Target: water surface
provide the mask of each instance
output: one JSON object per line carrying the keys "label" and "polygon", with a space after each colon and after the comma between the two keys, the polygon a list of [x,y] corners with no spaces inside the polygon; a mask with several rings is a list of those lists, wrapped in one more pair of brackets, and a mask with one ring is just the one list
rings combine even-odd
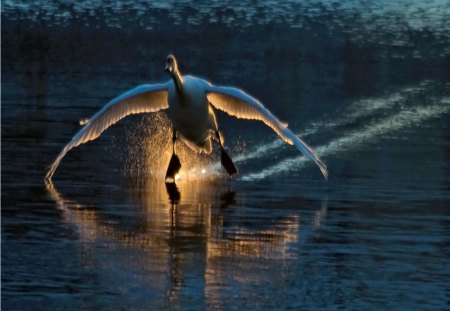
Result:
{"label": "water surface", "polygon": [[[446,310],[450,301],[450,192],[450,55],[449,5],[448,1],[354,1],[258,2],[252,7],[231,0],[194,5],[190,2],[85,1],[77,3],[62,1],[3,1],[2,8],[2,307],[6,310],[55,310],[244,309]],[[167,187],[162,180],[170,154],[170,125],[163,114],[128,117],[104,133],[98,140],[74,149],[64,159],[51,184],[43,183],[46,168],[79,128],[78,121],[95,113],[109,99],[138,84],[162,81],[169,78],[163,69],[165,57],[170,51],[178,56],[182,71],[205,77],[216,83],[239,86],[260,99],[318,152],[330,170],[330,180],[324,181],[318,169],[263,125],[218,114],[226,140],[226,145],[240,170],[239,176],[231,181],[220,168],[218,151],[211,156],[198,156],[179,145],[183,169],[177,187]]]}

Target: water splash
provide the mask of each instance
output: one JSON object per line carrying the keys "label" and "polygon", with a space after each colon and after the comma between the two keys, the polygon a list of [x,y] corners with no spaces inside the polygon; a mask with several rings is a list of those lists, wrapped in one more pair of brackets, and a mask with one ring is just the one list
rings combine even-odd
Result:
{"label": "water splash", "polygon": [[[128,129],[127,136],[127,153],[126,170],[128,174],[138,176],[151,176],[160,179],[164,179],[165,173],[172,154],[172,133],[171,124],[165,113],[157,113],[144,118],[138,126]],[[192,150],[179,140],[175,148],[182,165],[181,171],[176,175],[177,183],[186,180],[195,180],[208,178],[209,179],[218,174],[209,174],[207,168],[213,166],[213,161],[217,162],[215,151],[210,155],[198,154]]]}

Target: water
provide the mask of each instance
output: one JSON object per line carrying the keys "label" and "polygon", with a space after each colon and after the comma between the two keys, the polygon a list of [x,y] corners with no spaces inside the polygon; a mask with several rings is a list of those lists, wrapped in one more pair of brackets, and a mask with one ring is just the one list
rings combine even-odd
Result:
{"label": "water", "polygon": [[[355,1],[257,2],[253,7],[233,1],[217,1],[195,5],[187,1],[168,2],[122,1],[85,1],[74,3],[63,1],[2,1],[2,307],[6,310],[54,310],[245,309],[446,310],[450,302],[450,207],[449,203],[450,161],[450,2],[437,1]],[[218,84],[237,85],[257,97],[317,151],[330,170],[330,179],[326,183],[315,165],[305,159],[262,124],[233,119],[221,113],[218,117],[226,138],[225,142],[241,173],[236,179],[228,180],[219,164],[218,152],[211,156],[198,156],[179,146],[183,169],[177,187],[166,187],[162,180],[170,154],[170,126],[163,114],[129,117],[108,130],[99,139],[70,151],[55,174],[53,185],[43,183],[46,168],[79,127],[78,121],[93,114],[109,99],[138,84],[169,79],[162,66],[169,51],[178,56],[183,71],[205,77]]]}

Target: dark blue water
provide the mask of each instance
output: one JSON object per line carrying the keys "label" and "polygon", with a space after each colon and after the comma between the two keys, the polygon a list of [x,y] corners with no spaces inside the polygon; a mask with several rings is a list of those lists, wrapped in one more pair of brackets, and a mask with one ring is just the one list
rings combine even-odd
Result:
{"label": "dark blue water", "polygon": [[[1,293],[3,310],[223,310],[316,310],[448,310],[450,303],[450,36],[450,3],[446,1],[361,1],[315,1],[258,1],[251,5],[232,0],[207,3],[126,1],[33,1],[2,1],[2,83],[1,87],[2,125],[2,246]],[[177,54],[182,71],[204,77],[218,84],[239,86],[259,99],[317,151],[330,170],[330,181],[324,181],[318,169],[261,123],[234,119],[220,112],[218,116],[226,139],[225,143],[239,169],[239,177],[230,180],[219,166],[219,150],[210,156],[200,156],[179,145],[183,168],[176,188],[164,185],[163,177],[170,155],[170,125],[163,114],[128,117],[105,132],[99,139],[68,152],[50,185],[42,182],[47,167],[79,128],[78,121],[98,111],[109,99],[139,84],[165,81],[164,63],[167,53]]]}

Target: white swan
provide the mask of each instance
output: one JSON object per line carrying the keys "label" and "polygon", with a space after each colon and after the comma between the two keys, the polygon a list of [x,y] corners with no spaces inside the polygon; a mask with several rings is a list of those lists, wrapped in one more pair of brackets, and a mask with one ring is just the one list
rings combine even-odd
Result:
{"label": "white swan", "polygon": [[177,61],[173,55],[168,55],[165,68],[171,75],[172,79],[164,83],[149,85],[141,85],[113,99],[91,118],[84,121],[82,128],[63,149],[50,167],[46,175],[46,180],[50,180],[61,161],[68,151],[79,145],[95,139],[100,136],[103,131],[126,116],[131,114],[155,112],[165,108],[173,127],[173,154],[166,175],[166,181],[172,180],[181,167],[180,161],[176,155],[174,146],[178,136],[193,150],[209,154],[212,150],[212,139],[218,140],[222,149],[221,160],[222,164],[230,175],[236,174],[237,171],[231,159],[225,151],[222,144],[223,140],[214,113],[214,107],[238,118],[260,120],[270,127],[287,143],[293,145],[307,157],[317,164],[324,177],[328,178],[328,172],[326,167],[313,150],[291,131],[257,100],[239,89],[231,87],[216,86],[200,78],[188,75],[182,76],[178,68]]}

